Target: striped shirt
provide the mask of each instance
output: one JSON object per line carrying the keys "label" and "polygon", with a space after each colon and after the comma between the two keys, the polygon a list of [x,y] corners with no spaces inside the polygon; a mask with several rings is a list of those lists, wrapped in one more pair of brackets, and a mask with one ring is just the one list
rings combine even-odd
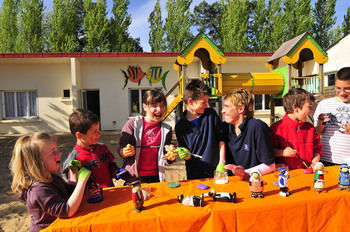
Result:
{"label": "striped shirt", "polygon": [[328,115],[331,119],[330,121],[325,124],[325,128],[323,133],[321,139],[323,154],[320,161],[324,161],[339,164],[346,162],[346,159],[350,159],[350,135],[341,132],[338,130],[344,128],[344,124],[350,122],[350,103],[345,103],[340,100],[336,97],[323,100],[319,103],[314,114],[315,127],[317,127],[318,121],[318,116],[323,113]]}

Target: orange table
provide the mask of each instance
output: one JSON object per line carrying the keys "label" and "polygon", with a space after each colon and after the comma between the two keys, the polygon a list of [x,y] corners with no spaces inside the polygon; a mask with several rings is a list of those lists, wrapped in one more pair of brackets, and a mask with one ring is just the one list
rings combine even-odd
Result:
{"label": "orange table", "polygon": [[[289,231],[348,231],[350,224],[350,192],[345,190],[341,191],[337,190],[337,185],[339,170],[339,166],[326,168],[325,179],[327,192],[317,193],[312,188],[313,175],[303,174],[302,170],[294,170],[290,172],[289,189],[292,195],[286,198],[279,195],[279,187],[273,184],[277,179],[272,173],[262,178],[266,182],[264,194],[266,198],[260,199],[250,198],[251,194],[248,187],[248,182],[240,181],[235,177],[231,177],[229,183],[224,185],[216,185],[212,179],[180,182],[181,186],[175,189],[168,188],[166,183],[149,184],[152,188],[152,197],[143,204],[147,208],[140,213],[133,212],[133,204],[131,198],[131,187],[117,187],[104,190],[104,201],[96,204],[88,204],[85,199],[76,217],[65,219],[58,219],[44,231],[177,231]],[[209,197],[205,198],[205,207],[197,207],[185,206],[177,202],[177,196],[181,194],[185,196],[198,195],[210,191],[197,189],[198,183],[205,183],[218,192],[237,192],[238,203],[220,202],[215,202]]]}

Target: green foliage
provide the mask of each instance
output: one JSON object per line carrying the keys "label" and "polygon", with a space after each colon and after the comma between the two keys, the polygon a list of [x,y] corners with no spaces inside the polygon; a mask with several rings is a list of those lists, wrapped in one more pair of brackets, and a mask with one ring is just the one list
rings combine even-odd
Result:
{"label": "green foliage", "polygon": [[166,42],[166,46],[165,50],[169,52],[180,52],[192,41],[193,37],[192,33],[190,32],[190,28],[193,24],[192,16],[190,10],[190,6],[193,0],[168,0],[166,3],[166,7],[168,14],[165,24]]}
{"label": "green foliage", "polygon": [[249,4],[248,0],[222,0],[223,10],[222,18],[220,26],[220,40],[221,46],[224,51],[231,52],[242,52],[248,50],[248,34],[249,12]]}
{"label": "green foliage", "polygon": [[108,29],[108,22],[106,8],[107,8],[106,4],[106,0],[97,0],[96,3],[93,3],[92,0],[86,0],[84,3],[84,9],[86,13],[84,20],[84,30],[86,38],[86,42],[85,51],[88,52],[104,52],[108,51],[108,33],[107,35]]}
{"label": "green foliage", "polygon": [[346,16],[345,14],[344,16],[344,20],[342,24],[342,30],[343,36],[345,36],[349,34],[350,32],[350,7],[348,7],[347,12]]}
{"label": "green foliage", "polygon": [[263,52],[268,51],[269,38],[268,35],[267,21],[266,14],[267,16],[267,11],[265,8],[265,0],[256,0],[251,2],[250,7],[249,5],[251,14],[250,16],[252,20],[250,20],[249,25],[248,37],[249,41],[249,51],[256,51]]}
{"label": "green foliage", "polygon": [[131,16],[127,13],[129,2],[130,4],[129,0],[113,0],[113,5],[112,12],[113,16],[110,20],[109,25],[109,33],[108,37],[109,43],[109,51],[114,52],[125,52],[142,51],[142,47],[140,46],[140,42],[139,38],[134,39],[129,35],[128,29],[131,23]]}
{"label": "green foliage", "polygon": [[15,52],[27,52],[31,53],[38,52],[43,52],[43,33],[42,29],[43,11],[43,0],[22,0],[19,5],[18,30],[18,37],[16,41]]}
{"label": "green foliage", "polygon": [[194,13],[193,11],[194,20],[194,24],[199,32],[202,32],[208,35],[215,44],[219,45],[219,38],[218,34],[220,23],[220,22],[222,15],[222,6],[219,2],[215,2],[211,4],[209,4],[205,1],[203,0],[200,4],[194,7]]}
{"label": "green foliage", "polygon": [[313,37],[319,44],[323,49],[327,49],[331,42],[334,38],[335,33],[332,29],[336,22],[335,12],[335,8],[336,0],[318,0],[315,2],[315,6],[313,10],[313,16],[315,20],[312,26],[312,33]]}
{"label": "green foliage", "polygon": [[2,5],[0,17],[0,52],[4,53],[5,52],[13,52],[15,51],[15,47],[17,36],[18,31],[17,26],[17,0],[4,0]]}
{"label": "green foliage", "polygon": [[78,22],[78,16],[75,8],[74,1],[70,0],[54,0],[53,11],[51,19],[51,32],[48,39],[50,43],[52,52],[74,52],[78,51],[79,47],[79,42],[77,36],[77,30],[79,26]]}
{"label": "green foliage", "polygon": [[148,19],[150,31],[149,32],[149,43],[151,47],[152,52],[159,52],[163,51],[165,47],[164,40],[164,35],[165,33],[161,16],[161,11],[160,7],[159,0],[157,0],[154,9],[150,14]]}

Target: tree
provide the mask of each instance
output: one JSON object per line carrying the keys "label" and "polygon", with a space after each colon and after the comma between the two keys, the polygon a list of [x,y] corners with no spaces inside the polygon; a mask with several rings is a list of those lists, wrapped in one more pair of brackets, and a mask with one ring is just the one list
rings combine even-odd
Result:
{"label": "tree", "polygon": [[125,52],[138,51],[142,51],[142,47],[140,45],[140,39],[133,39],[130,35],[128,31],[129,27],[131,24],[131,16],[127,13],[129,2],[130,4],[129,0],[113,0],[113,5],[112,12],[113,16],[110,20],[109,25],[109,33],[108,37],[109,43],[109,51],[114,52]]}
{"label": "tree", "polygon": [[49,36],[49,40],[51,47],[51,52],[74,52],[78,51],[79,47],[79,42],[77,36],[78,22],[78,18],[75,9],[74,1],[70,0],[54,0],[53,11],[51,19],[51,32]]}
{"label": "tree", "polygon": [[296,21],[296,26],[294,34],[294,36],[292,36],[292,38],[305,32],[311,31],[310,30],[313,23],[314,23],[312,15],[312,12],[310,0],[299,0],[296,5],[295,11]]}
{"label": "tree", "polygon": [[149,34],[149,42],[151,49],[152,52],[159,52],[163,51],[165,47],[164,40],[164,35],[165,33],[161,16],[161,11],[160,7],[159,0],[157,0],[154,9],[150,14],[148,19],[150,31]]}
{"label": "tree", "polygon": [[18,38],[16,42],[15,51],[18,52],[27,52],[31,53],[36,52],[42,52],[43,48],[42,26],[43,14],[43,0],[22,0],[19,6],[19,16],[18,23],[19,21],[18,32]]}
{"label": "tree", "polygon": [[269,42],[267,26],[267,21],[266,14],[267,16],[267,11],[265,8],[265,0],[254,0],[250,5],[251,19],[249,23],[249,29],[248,34],[249,42],[249,46],[248,51],[263,52],[268,51],[268,46]]}
{"label": "tree", "polygon": [[313,16],[315,20],[312,26],[312,34],[314,39],[318,42],[320,46],[324,49],[328,48],[332,39],[334,35],[333,31],[331,34],[331,30],[334,25],[335,25],[336,21],[335,12],[335,8],[336,0],[318,0],[315,2],[315,6],[313,10]]}
{"label": "tree", "polygon": [[349,34],[350,32],[350,7],[348,7],[347,12],[346,16],[345,14],[344,16],[344,20],[342,24],[342,30],[343,36],[345,36]]}
{"label": "tree", "polygon": [[268,46],[269,51],[274,51],[278,49],[282,44],[285,40],[284,38],[285,28],[287,27],[285,15],[283,14],[281,4],[282,6],[282,4],[281,0],[269,0],[268,5],[268,12],[267,16],[268,26],[269,48]]}
{"label": "tree", "polygon": [[84,9],[86,13],[84,20],[84,30],[86,38],[86,42],[85,51],[88,52],[104,52],[108,51],[109,44],[108,43],[108,20],[106,16],[107,14],[106,10],[107,8],[106,4],[106,0],[97,0],[96,3],[93,3],[92,0],[85,0],[84,3]]}
{"label": "tree", "polygon": [[209,4],[205,1],[203,0],[200,4],[194,7],[194,24],[199,32],[202,32],[208,35],[214,43],[218,45],[219,43],[218,33],[219,29],[220,22],[222,15],[222,10],[223,10],[220,3],[219,2],[215,2],[211,4]]}
{"label": "tree", "polygon": [[17,36],[18,31],[17,24],[17,0],[4,0],[1,8],[0,21],[0,52],[13,52],[15,51],[15,47]]}
{"label": "tree", "polygon": [[223,10],[222,18],[220,26],[220,36],[221,40],[220,43],[223,50],[227,52],[242,52],[248,50],[248,33],[249,11],[249,4],[248,0],[222,0]]}
{"label": "tree", "polygon": [[192,41],[193,37],[192,32],[191,34],[190,28],[192,25],[192,17],[190,11],[190,6],[193,0],[168,0],[166,3],[166,7],[168,14],[165,23],[166,42],[166,46],[165,50],[171,52],[179,52],[183,50],[188,43]]}

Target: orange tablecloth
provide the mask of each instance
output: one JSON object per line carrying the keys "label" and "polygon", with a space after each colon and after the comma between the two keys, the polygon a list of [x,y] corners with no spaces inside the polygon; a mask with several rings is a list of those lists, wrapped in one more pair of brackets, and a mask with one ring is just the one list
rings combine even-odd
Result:
{"label": "orange tablecloth", "polygon": [[[294,170],[290,172],[289,189],[292,194],[288,197],[279,196],[279,187],[273,184],[277,179],[272,173],[262,177],[266,183],[264,192],[265,198],[261,199],[255,199],[250,197],[248,182],[240,181],[235,177],[231,177],[229,183],[224,185],[216,185],[212,179],[179,182],[181,186],[175,189],[168,188],[167,183],[148,184],[152,187],[152,197],[143,204],[147,208],[139,213],[133,212],[133,204],[131,198],[131,187],[120,187],[104,189],[104,201],[96,204],[90,204],[84,201],[76,216],[68,219],[57,219],[44,231],[177,231],[279,231],[348,231],[350,224],[350,192],[345,190],[341,191],[337,190],[337,185],[339,170],[339,166],[326,168],[325,179],[327,192],[317,193],[312,188],[313,174],[303,174],[302,170]],[[218,192],[237,192],[238,203],[220,202],[215,202],[209,197],[205,198],[205,207],[197,207],[185,206],[177,202],[177,196],[181,194],[185,196],[198,195],[210,191],[197,189],[199,183],[207,184]]]}

